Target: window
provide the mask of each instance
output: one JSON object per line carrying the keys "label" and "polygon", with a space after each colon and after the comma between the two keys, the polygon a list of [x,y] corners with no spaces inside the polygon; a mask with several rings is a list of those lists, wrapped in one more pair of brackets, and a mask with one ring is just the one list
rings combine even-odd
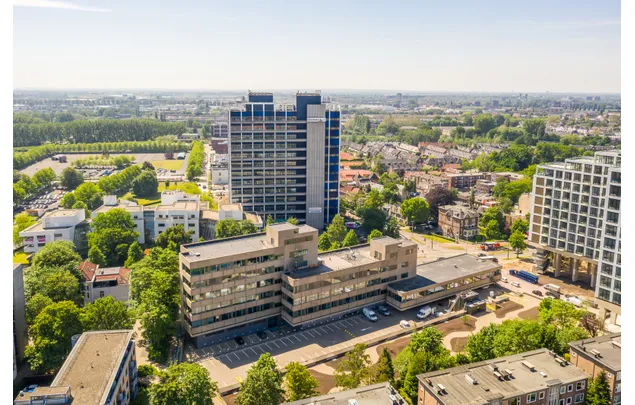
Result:
{"label": "window", "polygon": [[566,399],[566,404],[568,405],[572,403],[573,399],[573,397],[569,397],[567,398]]}
{"label": "window", "polygon": [[527,395],[527,403],[531,403],[536,402],[536,397],[537,399],[536,393],[532,393]]}
{"label": "window", "polygon": [[579,391],[584,389],[585,387],[585,382],[584,380],[576,383],[576,391]]}
{"label": "window", "polygon": [[566,386],[562,385],[560,388],[560,394],[565,394],[566,392]]}
{"label": "window", "polygon": [[540,392],[539,395],[538,399],[540,400],[544,399],[545,395],[545,392]]}
{"label": "window", "polygon": [[563,405],[565,404],[565,400],[564,399],[560,399],[559,401],[559,405]]}
{"label": "window", "polygon": [[510,403],[510,405],[521,405],[521,398],[519,397],[515,398],[513,398]]}
{"label": "window", "polygon": [[574,391],[573,390],[573,384],[569,384],[567,387],[567,391],[570,392]]}
{"label": "window", "polygon": [[104,297],[104,291],[100,291],[100,298],[103,297]]}
{"label": "window", "polygon": [[409,263],[410,262],[405,261],[407,262],[402,262],[401,264],[401,268],[403,268],[408,267]]}
{"label": "window", "polygon": [[607,379],[611,379],[613,378],[613,374],[608,372],[607,373]]}

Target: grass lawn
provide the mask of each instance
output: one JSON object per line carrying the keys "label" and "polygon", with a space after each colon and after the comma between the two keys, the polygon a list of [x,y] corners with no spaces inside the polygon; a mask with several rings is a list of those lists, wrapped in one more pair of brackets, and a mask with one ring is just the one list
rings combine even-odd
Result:
{"label": "grass lawn", "polygon": [[418,236],[423,236],[425,239],[432,240],[435,242],[442,243],[453,243],[456,241],[455,240],[439,236],[440,235],[431,235],[425,234],[421,235],[421,234]]}
{"label": "grass lawn", "polygon": [[166,170],[180,170],[183,165],[183,160],[159,160],[157,161],[151,161],[150,163],[156,168],[162,168]]}
{"label": "grass lawn", "polygon": [[27,257],[28,256],[26,253],[20,252],[16,252],[13,256],[13,263],[16,264],[28,264]]}

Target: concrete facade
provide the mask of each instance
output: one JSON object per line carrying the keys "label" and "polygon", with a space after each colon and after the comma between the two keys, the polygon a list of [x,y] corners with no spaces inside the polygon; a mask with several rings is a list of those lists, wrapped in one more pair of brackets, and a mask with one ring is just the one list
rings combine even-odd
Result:
{"label": "concrete facade", "polygon": [[606,373],[608,382],[611,389],[611,400],[613,404],[621,404],[621,333],[616,333],[568,343],[570,347],[570,362],[594,378],[602,372]]}
{"label": "concrete facade", "polygon": [[[537,247],[536,264],[537,269],[545,267],[546,253],[552,253],[555,276],[559,276],[564,272],[568,273],[572,281],[584,281],[596,290],[596,297],[601,299],[600,303],[602,307],[601,318],[610,318],[612,323],[619,323],[621,299],[621,232],[620,228],[621,164],[621,153],[617,151],[597,152],[591,157],[568,159],[563,163],[555,163],[538,166],[534,179],[530,220],[529,241]],[[563,266],[563,260],[568,261],[568,267]]]}
{"label": "concrete facade", "polygon": [[81,209],[60,209],[46,214],[42,217],[41,221],[24,230],[19,233],[20,237],[24,237],[24,253],[36,253],[48,243],[55,241],[64,240],[73,242],[78,245],[77,241],[76,228],[85,223],[85,210]]}

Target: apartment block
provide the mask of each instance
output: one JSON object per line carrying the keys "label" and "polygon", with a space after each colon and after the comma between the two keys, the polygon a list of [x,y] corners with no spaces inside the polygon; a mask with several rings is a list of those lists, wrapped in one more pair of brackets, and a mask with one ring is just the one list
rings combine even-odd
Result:
{"label": "apartment block", "polygon": [[365,305],[386,300],[387,283],[414,276],[416,265],[416,243],[385,237],[373,239],[371,243],[318,255],[318,231],[307,225],[297,226],[285,223],[268,226],[266,232],[226,239],[182,245],[180,253],[181,285],[181,303],[184,327],[197,346],[238,334],[245,334],[279,325],[283,321],[294,326],[305,325],[359,309]]}
{"label": "apartment block", "polygon": [[547,349],[540,349],[532,351],[418,375],[419,382],[418,405],[524,405],[528,404],[541,405],[561,405],[584,404],[589,376],[583,371]]}
{"label": "apartment block", "polygon": [[283,405],[405,405],[405,401],[391,384],[386,382],[338,392],[299,400],[282,404]]}
{"label": "apartment block", "polygon": [[339,211],[339,163],[340,141],[340,111],[323,103],[321,93],[296,93],[296,105],[274,104],[273,93],[256,93],[250,92],[247,103],[238,108],[232,108],[229,113],[230,135],[229,151],[230,157],[230,203],[242,203],[245,211],[256,213],[266,218],[270,214],[275,221],[283,221],[292,216],[304,223],[322,230]]}
{"label": "apartment block", "polygon": [[478,225],[479,215],[477,211],[465,207],[454,205],[447,205],[438,207],[438,226],[442,231],[445,237],[469,239],[477,235],[479,230]]}
{"label": "apartment block", "polygon": [[228,131],[229,126],[227,122],[216,121],[218,122],[212,122],[211,127],[212,131],[211,136],[213,138],[222,138],[226,139],[228,138],[229,130]]}
{"label": "apartment block", "polygon": [[463,190],[471,188],[475,186],[478,180],[485,179],[489,178],[489,174],[485,173],[447,173],[444,175],[448,180],[448,188],[455,188],[459,190]]}
{"label": "apartment block", "polygon": [[25,229],[18,234],[24,238],[24,249],[25,253],[36,253],[48,243],[55,241],[64,240],[73,242],[79,251],[87,249],[87,239],[86,235],[89,231],[88,224],[85,220],[85,210],[81,209],[61,209],[44,214],[39,222]]}
{"label": "apartment block", "polygon": [[32,392],[22,392],[14,399],[14,405],[75,404],[86,404],[105,405],[116,404],[127,405],[137,395],[138,385],[136,354],[132,330],[116,330],[112,331],[98,331],[84,332],[74,344],[73,348],[50,386],[39,386]]}
{"label": "apartment block", "polygon": [[570,342],[570,360],[572,364],[581,369],[594,378],[603,371],[606,373],[608,382],[611,389],[611,400],[613,404],[621,404],[621,333],[615,333],[578,341]]}
{"label": "apartment block", "polygon": [[555,277],[567,272],[573,281],[584,281],[596,289],[596,297],[600,298],[601,318],[610,318],[612,324],[620,324],[621,302],[621,152],[617,151],[595,152],[593,157],[566,159],[564,163],[554,163],[538,166],[533,185],[533,200],[530,221],[529,240],[537,247],[536,266],[540,269],[546,269],[553,263]]}
{"label": "apartment block", "polygon": [[100,298],[107,296],[111,296],[118,301],[127,302],[129,299],[129,276],[130,270],[123,267],[117,267],[103,268],[86,260],[80,266],[80,271],[82,278],[80,286],[84,299],[84,304],[91,303]]}

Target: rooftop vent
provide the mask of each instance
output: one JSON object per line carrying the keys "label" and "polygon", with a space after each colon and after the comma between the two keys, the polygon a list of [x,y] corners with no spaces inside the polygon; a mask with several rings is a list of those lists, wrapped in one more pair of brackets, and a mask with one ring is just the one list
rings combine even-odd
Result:
{"label": "rooftop vent", "polygon": [[597,358],[601,358],[602,357],[600,352],[599,351],[595,349],[591,349],[590,352],[592,354]]}
{"label": "rooftop vent", "polygon": [[499,372],[498,371],[494,371],[493,374],[496,377],[500,380],[504,379],[503,378],[503,375]]}
{"label": "rooftop vent", "polygon": [[437,393],[440,394],[447,394],[446,389],[441,383],[437,384]]}
{"label": "rooftop vent", "polygon": [[564,358],[558,357],[555,360],[557,363],[564,367],[565,366],[568,364],[566,360]]}
{"label": "rooftop vent", "polygon": [[478,382],[472,375],[468,373],[469,374],[465,374],[465,378],[467,382],[472,384],[474,385],[478,384]]}
{"label": "rooftop vent", "polygon": [[548,375],[544,372],[540,371],[539,374],[544,378],[548,377],[546,376]]}
{"label": "rooftop vent", "polygon": [[535,369],[534,365],[527,361],[522,361],[521,364],[522,365],[531,371],[535,371]]}
{"label": "rooftop vent", "polygon": [[512,370],[508,369],[505,369],[505,373],[506,373],[508,377],[512,378],[513,377],[513,373]]}
{"label": "rooftop vent", "polygon": [[621,342],[613,341],[612,340],[612,344],[613,346],[621,349]]}
{"label": "rooftop vent", "polygon": [[358,401],[355,399],[349,399],[348,401],[349,405],[359,405]]}
{"label": "rooftop vent", "polygon": [[488,367],[490,371],[498,371],[498,366],[495,364],[489,364]]}
{"label": "rooftop vent", "polygon": [[429,386],[433,386],[433,384],[431,380],[432,379],[426,378],[425,377],[425,381]]}

